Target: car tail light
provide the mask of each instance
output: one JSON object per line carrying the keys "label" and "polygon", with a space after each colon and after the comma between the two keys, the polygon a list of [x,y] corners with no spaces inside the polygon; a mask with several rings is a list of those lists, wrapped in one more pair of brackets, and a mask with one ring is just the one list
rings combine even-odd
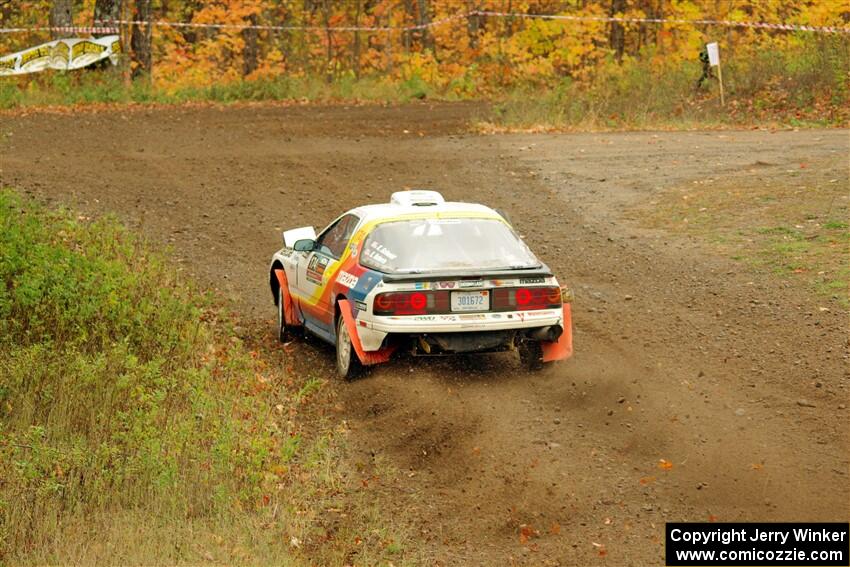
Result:
{"label": "car tail light", "polygon": [[449,291],[420,291],[416,292],[391,292],[378,294],[375,298],[373,305],[373,314],[378,315],[421,315],[435,313],[450,313]]}
{"label": "car tail light", "polygon": [[523,287],[519,288],[498,288],[493,290],[492,311],[517,311],[559,308],[562,304],[562,296],[560,287]]}

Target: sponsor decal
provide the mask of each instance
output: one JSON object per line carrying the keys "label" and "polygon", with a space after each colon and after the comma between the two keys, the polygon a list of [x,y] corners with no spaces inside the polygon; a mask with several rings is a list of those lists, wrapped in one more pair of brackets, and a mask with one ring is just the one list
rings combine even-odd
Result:
{"label": "sponsor decal", "polygon": [[337,277],[337,281],[342,285],[350,289],[355,287],[359,281],[358,277],[346,271],[340,271]]}
{"label": "sponsor decal", "polygon": [[421,290],[425,290],[429,289],[429,284],[426,282],[418,282],[414,284],[414,288],[412,289]]}
{"label": "sponsor decal", "polygon": [[0,57],[0,75],[15,75],[42,71],[46,69],[69,70],[82,68],[98,61],[109,59],[114,62],[114,55],[121,52],[119,39],[116,34],[95,39],[81,38],[70,38],[52,41],[15,53]]}
{"label": "sponsor decal", "polygon": [[414,320],[428,321],[432,321],[436,320],[436,316],[432,315],[423,315],[421,316],[416,316],[415,315]]}
{"label": "sponsor decal", "polygon": [[367,309],[367,305],[365,302],[359,301],[355,301],[354,304],[356,309],[360,311],[366,311]]}
{"label": "sponsor decal", "polygon": [[358,252],[358,244],[355,242],[351,242],[349,246],[350,252],[351,257],[356,257]]}
{"label": "sponsor decal", "polygon": [[438,282],[432,282],[432,289],[451,289],[456,288],[457,282],[451,281],[442,281]]}
{"label": "sponsor decal", "polygon": [[322,283],[323,275],[330,261],[327,257],[317,255],[313,255],[308,264],[306,272],[306,278],[313,283],[320,284]]}
{"label": "sponsor decal", "polygon": [[53,51],[52,46],[41,46],[25,52],[21,55],[20,66],[24,67],[31,62],[41,58],[49,57]]}
{"label": "sponsor decal", "polygon": [[460,320],[482,320],[486,319],[486,315],[484,314],[466,314],[464,315],[459,315]]}
{"label": "sponsor decal", "polygon": [[521,285],[530,284],[540,284],[545,283],[545,277],[532,277],[530,278],[522,278],[518,281]]}
{"label": "sponsor decal", "polygon": [[99,55],[108,49],[107,45],[103,45],[90,41],[82,41],[73,45],[71,49],[71,59],[75,60],[82,56],[82,55],[89,54]]}
{"label": "sponsor decal", "polygon": [[458,283],[460,288],[465,288],[480,287],[484,285],[483,280],[462,280]]}
{"label": "sponsor decal", "polygon": [[457,321],[457,317],[453,315],[441,315],[440,314],[439,319],[443,321],[453,321],[451,322]]}

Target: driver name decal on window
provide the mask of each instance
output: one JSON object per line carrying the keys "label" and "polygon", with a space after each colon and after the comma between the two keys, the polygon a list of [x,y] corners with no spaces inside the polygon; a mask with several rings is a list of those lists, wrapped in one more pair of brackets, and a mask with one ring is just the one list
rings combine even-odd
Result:
{"label": "driver name decal on window", "polygon": [[449,219],[415,219],[385,222],[380,224],[369,233],[362,245],[360,253],[360,264],[385,273],[432,273],[444,271],[459,272],[473,272],[481,270],[503,271],[522,270],[539,267],[540,263],[517,234],[513,230],[498,219],[453,218]]}

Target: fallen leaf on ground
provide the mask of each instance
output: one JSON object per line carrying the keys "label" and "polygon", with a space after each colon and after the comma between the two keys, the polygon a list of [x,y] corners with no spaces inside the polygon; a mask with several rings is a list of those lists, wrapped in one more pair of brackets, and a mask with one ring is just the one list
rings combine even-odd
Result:
{"label": "fallen leaf on ground", "polygon": [[529,539],[535,535],[535,532],[532,526],[524,524],[520,526],[520,534],[519,538],[522,545],[526,544]]}

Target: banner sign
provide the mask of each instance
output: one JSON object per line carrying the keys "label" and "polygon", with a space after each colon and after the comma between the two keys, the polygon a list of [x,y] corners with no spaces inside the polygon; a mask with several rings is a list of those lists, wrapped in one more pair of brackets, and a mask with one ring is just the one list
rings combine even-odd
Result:
{"label": "banner sign", "polygon": [[80,38],[74,38],[55,40],[9,55],[0,57],[0,76],[9,75],[17,75],[42,71],[46,69],[65,70],[79,69],[108,58],[115,64],[115,58],[121,51],[121,46],[118,34],[88,39]]}

